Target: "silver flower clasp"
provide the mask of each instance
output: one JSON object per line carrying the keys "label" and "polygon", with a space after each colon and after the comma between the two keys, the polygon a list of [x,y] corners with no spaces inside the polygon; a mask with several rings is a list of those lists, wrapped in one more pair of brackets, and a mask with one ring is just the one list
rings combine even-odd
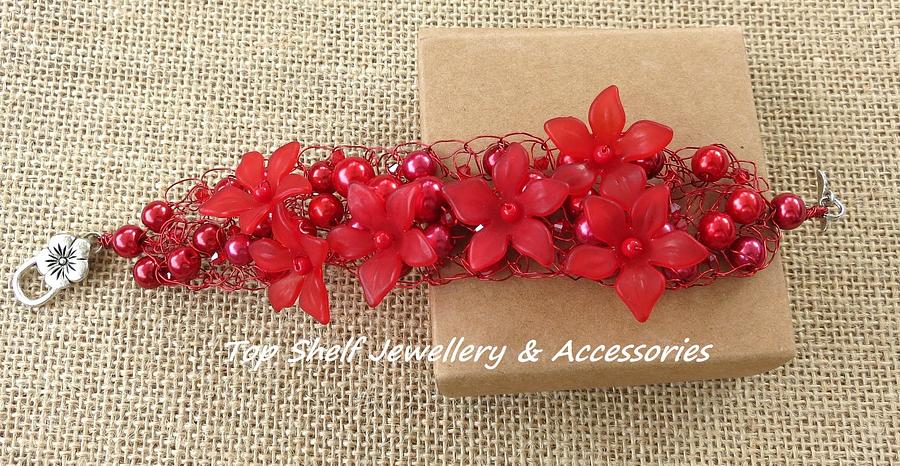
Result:
{"label": "silver flower clasp", "polygon": [[[88,272],[88,261],[92,248],[92,241],[96,235],[90,235],[86,238],[78,238],[69,234],[58,234],[51,237],[46,247],[42,249],[18,267],[11,278],[10,285],[17,300],[28,306],[38,306],[44,304],[61,290],[84,280]],[[22,288],[22,277],[31,267],[35,267],[42,278],[48,290],[38,297],[29,297]]]}

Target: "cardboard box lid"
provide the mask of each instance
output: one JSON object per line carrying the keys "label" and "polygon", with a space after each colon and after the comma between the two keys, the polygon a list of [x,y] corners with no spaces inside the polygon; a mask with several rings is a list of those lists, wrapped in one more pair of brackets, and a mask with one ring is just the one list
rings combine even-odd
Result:
{"label": "cardboard box lid", "polygon": [[[640,325],[610,289],[584,279],[510,280],[494,284],[470,279],[430,289],[434,344],[448,344],[455,336],[473,344],[508,345],[504,361],[494,370],[485,369],[482,362],[436,362],[434,368],[439,391],[446,396],[458,396],[627,385],[744,376],[779,366],[794,356],[794,343],[786,287],[780,260],[776,259],[769,268],[752,278],[723,280],[711,286],[665,293],[648,322]],[[610,84],[618,84],[629,123],[645,117],[671,126],[676,133],[671,148],[723,142],[741,158],[754,161],[765,168],[744,43],[740,28],[625,31],[605,30],[495,30],[421,29],[419,35],[419,81],[422,139],[426,141],[523,131],[541,135],[544,120],[568,114],[584,119],[593,96]],[[706,362],[621,363],[617,362],[549,362],[550,357],[571,338],[574,345],[685,344],[714,345]],[[533,338],[545,350],[539,363],[519,363],[515,355]]]}

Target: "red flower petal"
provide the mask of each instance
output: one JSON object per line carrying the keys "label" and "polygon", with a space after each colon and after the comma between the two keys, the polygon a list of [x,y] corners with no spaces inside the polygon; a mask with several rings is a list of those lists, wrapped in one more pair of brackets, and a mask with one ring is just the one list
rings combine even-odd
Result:
{"label": "red flower petal", "polygon": [[363,290],[365,299],[370,307],[376,307],[391,290],[400,278],[403,264],[396,248],[391,248],[378,253],[364,262],[359,268],[359,277]]}
{"label": "red flower petal", "polygon": [[709,250],[685,231],[678,230],[653,239],[650,243],[647,260],[652,264],[673,269],[679,269],[691,267],[704,261],[709,255]]}
{"label": "red flower petal", "polygon": [[671,142],[673,135],[673,130],[667,126],[648,120],[641,120],[632,124],[622,137],[614,144],[614,150],[622,156],[624,161],[628,162],[643,159],[654,155],[665,148]]}
{"label": "red flower petal", "polygon": [[634,231],[646,239],[649,239],[662,228],[668,219],[670,203],[669,199],[669,188],[665,185],[657,185],[646,190],[636,199],[631,209],[631,225]]}
{"label": "red flower petal", "polygon": [[526,215],[542,217],[549,215],[559,209],[563,204],[569,193],[569,186],[564,182],[558,180],[545,178],[532,181],[527,184],[522,192],[517,196],[516,200],[522,207]]}
{"label": "red flower petal", "polygon": [[552,237],[550,231],[544,223],[536,219],[527,217],[522,219],[514,225],[510,232],[510,244],[521,254],[531,258],[540,264],[545,267],[550,267],[554,260],[554,253]]}
{"label": "red flower petal", "polygon": [[327,258],[328,248],[328,242],[324,239],[301,233],[298,236],[306,255],[316,268],[321,268]]}
{"label": "red flower petal", "polygon": [[631,261],[624,265],[617,276],[615,287],[617,293],[621,299],[629,308],[639,322],[645,322],[651,313],[653,308],[665,289],[665,279],[661,272],[646,262],[640,261]]}
{"label": "red flower petal", "polygon": [[545,122],[544,129],[548,136],[559,149],[561,154],[566,154],[581,160],[588,159],[592,154],[596,143],[593,137],[584,123],[578,119],[573,117],[558,117]]}
{"label": "red flower petal", "polygon": [[386,204],[386,210],[387,220],[399,231],[404,231],[409,230],[413,222],[416,207],[420,201],[422,196],[421,185],[417,183],[413,183],[404,185],[389,195]]}
{"label": "red flower petal", "polygon": [[302,285],[304,280],[304,276],[294,273],[289,274],[269,285],[267,292],[269,301],[275,310],[279,311],[288,307],[293,306],[300,294]]}
{"label": "red flower petal", "polygon": [[601,91],[592,103],[589,110],[589,122],[595,139],[600,143],[610,145],[618,138],[625,124],[625,113],[619,95],[618,89],[614,84]]}
{"label": "red flower petal", "polygon": [[497,263],[505,256],[508,249],[508,227],[504,224],[488,224],[481,230],[474,233],[470,240],[467,250],[467,257],[470,267],[475,271],[481,271]]}
{"label": "red flower petal", "polygon": [[304,176],[297,174],[288,174],[282,178],[277,187],[274,198],[275,202],[280,202],[290,197],[310,194],[312,190],[310,183]]}
{"label": "red flower petal", "polygon": [[610,249],[592,245],[578,245],[569,252],[565,260],[564,268],[567,274],[577,276],[583,277],[594,280],[601,280],[610,277],[618,270],[620,263],[614,252]]}
{"label": "red flower petal", "polygon": [[366,256],[375,250],[375,245],[371,233],[367,231],[356,229],[346,225],[339,225],[330,231],[327,238],[330,248],[342,258],[346,260],[351,260]]}
{"label": "red flower petal", "polygon": [[552,175],[552,179],[554,179],[565,182],[569,187],[569,191],[571,195],[582,195],[588,192],[595,181],[597,176],[595,172],[589,168],[587,164],[570,164],[559,166]]}
{"label": "red flower petal", "polygon": [[434,265],[439,258],[428,242],[423,232],[417,228],[413,228],[403,234],[402,243],[400,252],[403,262],[412,267],[421,267]]}
{"label": "red flower petal", "polygon": [[321,271],[315,271],[305,278],[300,295],[300,307],[308,314],[317,320],[321,324],[328,324],[330,320],[330,316],[328,298],[328,294]]}
{"label": "red flower petal", "polygon": [[270,157],[266,169],[266,177],[273,188],[277,188],[284,176],[293,170],[298,160],[300,144],[295,141],[286,144],[277,149]]}
{"label": "red flower petal", "polygon": [[261,183],[263,179],[265,171],[265,158],[258,152],[249,152],[244,154],[236,170],[236,176],[239,182],[247,188],[252,189]]}
{"label": "red flower petal", "polygon": [[227,186],[216,192],[205,202],[202,205],[199,211],[201,215],[205,215],[222,218],[229,218],[237,215],[257,205],[250,194],[240,189],[231,186]]}
{"label": "red flower petal", "polygon": [[637,165],[628,163],[619,164],[610,170],[604,171],[601,180],[599,190],[601,195],[617,202],[625,209],[629,210],[637,198],[645,189],[647,180],[645,171]]}
{"label": "red flower petal", "polygon": [[354,183],[349,186],[347,198],[347,202],[352,218],[371,231],[379,231],[384,229],[386,222],[385,203],[382,197],[375,192],[371,187],[361,183]]}
{"label": "red flower petal", "polygon": [[619,245],[625,236],[627,223],[626,214],[620,205],[608,199],[593,195],[585,198],[583,205],[584,213],[592,231],[595,237],[606,244],[614,247]]}
{"label": "red flower petal", "polygon": [[512,143],[506,150],[504,154],[500,156],[495,167],[493,169],[493,183],[504,200],[513,200],[522,191],[528,178],[529,160],[529,156],[520,143]]}
{"label": "red flower petal", "polygon": [[468,178],[463,180],[446,184],[443,189],[446,198],[458,220],[463,223],[472,226],[476,226],[487,222],[496,216],[499,208],[499,201],[493,191],[483,178]]}
{"label": "red flower petal", "polygon": [[271,228],[274,239],[286,247],[290,251],[292,256],[301,255],[307,255],[305,249],[300,241],[302,234],[299,230],[295,228],[291,218],[293,216],[283,204],[279,204],[275,206],[272,216]]}
{"label": "red flower petal", "polygon": [[275,240],[266,238],[252,242],[249,248],[250,253],[256,265],[265,272],[272,273],[281,272],[292,268],[292,254],[288,249]]}
{"label": "red flower petal", "polygon": [[238,221],[242,233],[247,234],[251,234],[256,228],[266,217],[270,211],[270,205],[266,204],[267,205],[261,205],[247,210],[240,214]]}

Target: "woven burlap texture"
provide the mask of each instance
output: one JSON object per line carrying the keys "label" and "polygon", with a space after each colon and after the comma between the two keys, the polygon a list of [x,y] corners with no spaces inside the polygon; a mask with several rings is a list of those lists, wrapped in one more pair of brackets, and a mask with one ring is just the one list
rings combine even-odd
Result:
{"label": "woven burlap texture", "polygon": [[0,293],[0,463],[297,463],[457,464],[732,463],[898,464],[898,423],[898,299],[900,295],[900,195],[900,133],[900,5],[894,1],[701,2],[678,4],[668,1],[597,3],[439,2],[183,2],[5,2],[0,5],[0,218],[5,275],[57,231],[103,231],[129,221],[170,182],[199,173],[204,167],[231,166],[246,149],[270,150],[286,140],[384,144],[417,138],[415,37],[422,26],[659,28],[737,24],[745,28],[755,94],[773,185],[813,196],[815,166],[826,170],[851,209],[848,219],[822,235],[810,227],[787,235],[784,256],[799,355],[794,361],[770,373],[740,380],[451,400],[437,395],[429,365],[366,362],[276,365],[256,371],[225,361],[224,342],[243,339],[287,347],[303,335],[338,344],[355,334],[413,344],[430,341],[425,291],[394,292],[377,311],[365,308],[359,287],[340,272],[329,275],[334,324],[324,329],[297,312],[272,313],[262,294],[141,290],[129,278],[130,261],[109,257],[96,261],[87,284],[67,291],[51,304],[34,310],[16,304],[9,293]]}

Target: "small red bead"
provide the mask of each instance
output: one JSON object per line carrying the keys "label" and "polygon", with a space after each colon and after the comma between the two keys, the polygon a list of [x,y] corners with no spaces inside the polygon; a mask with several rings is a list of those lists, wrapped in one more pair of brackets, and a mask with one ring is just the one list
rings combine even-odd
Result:
{"label": "small red bead", "polygon": [[577,242],[583,244],[598,244],[599,242],[589,224],[585,215],[579,215],[576,220],[573,226],[575,237]]}
{"label": "small red bead", "polygon": [[345,151],[341,148],[335,148],[330,155],[328,161],[332,167],[339,163],[345,159]]}
{"label": "small red bead", "polygon": [[157,259],[149,256],[144,256],[135,263],[132,270],[133,277],[136,283],[141,287],[147,289],[151,289],[159,287],[161,284],[157,275],[158,265]]}
{"label": "small red bead", "polygon": [[274,191],[271,185],[268,181],[264,180],[252,190],[252,195],[255,200],[260,203],[264,203],[270,201],[274,195]]}
{"label": "small red bead", "polygon": [[312,271],[313,266],[309,258],[301,256],[293,257],[292,264],[293,271],[299,274],[303,275],[307,274]]}
{"label": "small red bead", "polygon": [[166,265],[173,278],[180,281],[186,281],[195,278],[200,270],[201,260],[199,253],[191,247],[181,247],[169,252],[166,257]]}
{"label": "small red bead", "polygon": [[765,263],[767,256],[767,252],[764,243],[758,238],[746,236],[742,236],[732,243],[727,250],[727,255],[730,262],[735,268],[741,268],[746,271],[754,271],[760,269]]}
{"label": "small red bead", "polygon": [[337,163],[334,168],[332,175],[332,184],[337,192],[346,197],[350,185],[357,182],[366,183],[375,176],[374,170],[372,166],[367,160],[357,157],[348,157]]}
{"label": "small red bead", "polygon": [[697,274],[699,266],[695,265],[690,267],[678,269],[673,269],[663,268],[662,270],[664,275],[667,279],[672,280],[678,281],[683,283],[688,282],[694,278]]}
{"label": "small red bead", "polygon": [[229,176],[224,178],[217,183],[214,188],[215,191],[219,191],[229,186],[238,188],[242,188],[241,184],[237,180],[234,176]]}
{"label": "small red bead", "polygon": [[376,250],[381,251],[389,248],[393,244],[393,240],[390,234],[384,231],[379,231],[374,234],[373,238]]}
{"label": "small red bead", "polygon": [[113,234],[111,244],[116,253],[121,257],[130,258],[138,256],[142,251],[142,243],[145,237],[145,232],[139,227],[132,225],[125,225],[120,228]]}
{"label": "small red bead", "polygon": [[388,174],[382,174],[371,179],[368,184],[384,199],[399,188],[401,184],[400,180],[395,176]]}
{"label": "small red bead", "polygon": [[746,188],[737,188],[728,198],[725,207],[725,211],[737,222],[741,224],[752,224],[760,217],[764,210],[765,206],[765,201],[761,195],[756,191]]}
{"label": "small red bead", "polygon": [[314,225],[321,228],[326,228],[335,225],[340,221],[344,214],[344,208],[338,198],[331,194],[319,194],[311,199],[308,206],[308,216]]}
{"label": "small red bead", "polygon": [[658,152],[652,156],[632,162],[633,163],[643,168],[648,179],[651,179],[657,176],[661,171],[665,163],[665,152]]}
{"label": "small red bead", "polygon": [[772,199],[771,204],[773,211],[773,219],[777,226],[784,230],[791,230],[800,226],[806,219],[806,214],[807,210],[804,201],[797,195],[790,193],[783,193],[776,196]]}
{"label": "small red bead", "polygon": [[217,225],[211,223],[207,223],[199,226],[195,231],[192,238],[192,244],[195,249],[202,253],[209,254],[219,250],[222,244],[222,239],[221,228]]}
{"label": "small red bead", "polygon": [[252,232],[252,236],[256,238],[267,238],[272,236],[271,215],[271,214],[259,222]]}
{"label": "small red bead", "polygon": [[500,207],[500,211],[499,213],[502,220],[506,222],[513,222],[518,221],[522,214],[522,210],[518,204],[514,202],[504,202]]}
{"label": "small red bead", "polygon": [[334,187],[332,183],[332,178],[333,170],[326,161],[320,161],[313,164],[308,171],[307,176],[312,188],[315,193],[330,193],[334,192]]}
{"label": "small red bead", "polygon": [[174,216],[174,211],[169,203],[162,201],[154,201],[146,205],[142,211],[141,218],[142,222],[148,229],[157,233],[161,231],[166,222],[167,222]]}
{"label": "small red bead", "polygon": [[439,257],[445,257],[449,255],[452,250],[454,245],[454,241],[451,236],[450,230],[447,226],[440,224],[432,224],[425,228],[424,233],[427,241]]}
{"label": "small red bead", "polygon": [[729,215],[719,212],[709,212],[701,218],[698,227],[698,237],[701,242],[709,248],[715,250],[720,250],[726,248],[735,240],[736,234],[736,227],[734,221]]}
{"label": "small red bead", "polygon": [[239,266],[245,265],[250,263],[252,259],[249,248],[251,241],[250,237],[247,235],[238,233],[227,239],[224,246],[224,252],[227,259],[233,264]]}
{"label": "small red bead", "polygon": [[629,258],[633,258],[638,256],[644,252],[644,247],[641,241],[634,237],[624,239],[620,245],[620,251],[624,257]]}
{"label": "small red bead", "polygon": [[600,165],[604,165],[611,161],[613,157],[613,151],[608,145],[604,144],[600,144],[593,149],[592,155],[592,159],[595,164]]}
{"label": "small red bead", "polygon": [[415,220],[419,222],[435,222],[439,220],[442,213],[442,208],[445,203],[445,198],[442,191],[443,187],[443,182],[438,178],[431,176],[426,176],[417,180],[421,187],[422,194],[419,203],[416,207],[415,214]]}
{"label": "small red bead", "polygon": [[430,155],[426,150],[416,150],[407,155],[403,160],[400,167],[403,175],[406,179],[412,181],[427,176],[432,176],[437,173],[438,163],[435,158]]}
{"label": "small red bead", "polygon": [[692,172],[701,180],[707,182],[713,182],[722,178],[727,172],[730,160],[726,151],[720,147],[711,145],[703,147],[697,150],[691,160]]}
{"label": "small red bead", "polygon": [[583,209],[583,205],[585,198],[594,193],[590,190],[588,193],[576,195],[569,196],[566,200],[564,206],[567,212],[573,217],[577,217],[582,213]]}
{"label": "small red bead", "polygon": [[481,160],[483,173],[489,176],[493,175],[493,169],[496,165],[499,159],[505,152],[505,147],[499,144],[496,144],[489,147],[484,153]]}

